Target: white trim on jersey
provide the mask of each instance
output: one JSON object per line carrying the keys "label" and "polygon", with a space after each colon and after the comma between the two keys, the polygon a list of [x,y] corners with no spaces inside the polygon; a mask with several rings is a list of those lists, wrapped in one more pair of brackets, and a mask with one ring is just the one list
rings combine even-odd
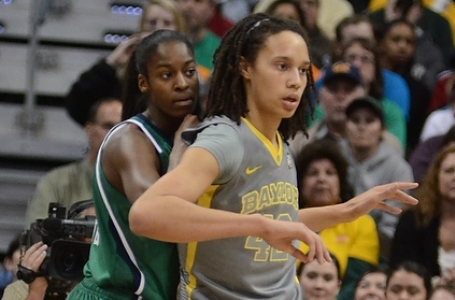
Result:
{"label": "white trim on jersey", "polygon": [[135,293],[138,296],[138,300],[142,299],[141,295],[144,289],[145,285],[145,277],[143,273],[139,267],[136,259],[127,241],[119,223],[116,219],[105,193],[104,189],[101,182],[100,173],[101,165],[100,161],[101,157],[101,152],[105,144],[110,138],[114,132],[121,128],[128,123],[132,123],[139,127],[143,132],[151,141],[158,152],[162,153],[162,148],[158,144],[154,138],[143,125],[139,121],[129,119],[119,124],[113,128],[111,130],[106,137],[100,147],[97,158],[95,171],[96,179],[103,202],[108,212],[116,230],[127,253],[131,261],[137,269],[140,275],[140,283]]}

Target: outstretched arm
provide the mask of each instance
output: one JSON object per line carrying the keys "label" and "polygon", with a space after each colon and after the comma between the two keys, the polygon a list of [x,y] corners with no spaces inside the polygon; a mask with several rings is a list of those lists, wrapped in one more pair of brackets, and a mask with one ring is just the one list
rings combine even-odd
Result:
{"label": "outstretched arm", "polygon": [[395,214],[401,213],[401,209],[390,205],[384,202],[385,199],[393,199],[402,203],[414,205],[418,203],[418,200],[402,191],[417,188],[418,183],[396,182],[383,185],[377,186],[359,195],[344,203],[320,207],[308,208],[299,210],[299,221],[305,223],[311,230],[318,231],[330,227],[340,223],[350,222],[367,213],[374,209],[380,209]]}
{"label": "outstretched arm", "polygon": [[[195,204],[198,199],[211,185],[218,175],[219,167],[215,157],[208,151],[202,148],[194,147],[187,150],[184,154],[178,166],[160,179],[133,203],[129,216],[130,228],[135,234],[169,242],[185,242],[200,241],[243,236],[256,236],[262,238],[273,247],[290,254],[303,261],[311,260],[315,257],[320,261],[330,260],[328,253],[319,236],[310,230],[303,223],[272,220],[259,214],[245,215],[213,209],[203,207]],[[297,239],[305,242],[310,248],[310,252],[306,255],[292,245],[292,241]]]}

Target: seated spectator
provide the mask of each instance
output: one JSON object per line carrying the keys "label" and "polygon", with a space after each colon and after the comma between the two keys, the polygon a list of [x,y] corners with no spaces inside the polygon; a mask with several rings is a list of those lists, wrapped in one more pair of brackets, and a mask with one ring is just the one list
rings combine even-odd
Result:
{"label": "seated spectator", "polygon": [[431,276],[444,276],[446,272],[449,277],[455,268],[454,260],[455,246],[455,213],[454,206],[455,196],[453,185],[455,178],[455,145],[448,145],[439,152],[433,161],[422,183],[414,194],[419,201],[418,205],[406,211],[400,216],[392,243],[390,257],[390,264],[393,268],[406,260],[411,260],[421,264],[426,268]]}
{"label": "seated spectator", "polygon": [[[411,152],[413,148],[417,145],[422,128],[427,115],[427,110],[430,100],[430,93],[429,82],[425,83],[429,77],[432,85],[436,74],[431,73],[414,60],[414,55],[416,47],[416,38],[413,24],[403,19],[398,19],[387,24],[383,31],[383,36],[380,42],[382,65],[387,69],[395,72],[403,77],[406,81],[410,89],[411,100],[410,113],[407,125],[407,153]],[[416,71],[418,69],[424,71]]]}
{"label": "seated spectator", "polygon": [[431,162],[440,149],[444,148],[445,146],[455,142],[455,126],[452,126],[446,134],[432,137],[418,144],[409,158],[409,162],[412,168],[415,182],[420,183],[424,177],[427,172],[429,166]]}
{"label": "seated spectator", "polygon": [[[433,43],[442,51],[443,57],[442,62],[444,66],[448,61],[453,46],[452,35],[452,31],[449,22],[439,14],[423,6],[421,0],[407,1],[388,0],[385,8],[373,12],[368,16],[374,23],[381,27],[394,20],[403,18],[414,24],[419,30],[419,37]],[[433,57],[434,61],[439,58]]]}
{"label": "seated spectator", "polygon": [[448,131],[455,123],[455,82],[453,82],[450,92],[450,100],[447,106],[441,109],[439,109],[431,113],[427,118],[424,124],[420,138],[421,143],[434,136],[442,135],[448,132]]}
{"label": "seated spectator", "polygon": [[85,158],[82,160],[58,167],[50,171],[41,178],[38,183],[34,194],[27,206],[26,215],[26,223],[27,227],[37,219],[48,217],[48,211],[49,203],[56,202],[61,204],[66,207],[70,207],[74,203],[79,201],[92,199],[92,181],[94,167],[99,148],[105,136],[111,128],[121,121],[122,103],[117,99],[108,98],[100,100],[94,104],[89,113],[88,120],[84,128],[86,133],[89,145],[88,152]]}
{"label": "seated spectator", "polygon": [[416,300],[426,300],[430,294],[432,289],[431,283],[431,279],[426,269],[421,265],[412,261],[405,261],[389,272],[386,283],[386,299],[389,300],[411,299]]}
{"label": "seated spectator", "polygon": [[[73,83],[69,92],[65,98],[65,107],[70,116],[81,126],[85,126],[90,108],[97,100],[105,98],[113,98],[122,99],[123,91],[122,81],[127,62],[134,47],[144,36],[156,30],[163,29],[175,30],[186,34],[187,28],[181,12],[174,1],[170,0],[146,0],[143,9],[143,13],[138,29],[139,33],[132,36],[125,42],[119,44],[107,57],[100,60],[89,69],[83,72],[75,82]],[[202,79],[208,78],[209,73],[207,70],[200,68],[199,71]]]}
{"label": "seated spectator", "polygon": [[455,300],[455,288],[453,284],[438,284],[433,286],[432,292],[429,298],[429,300]]}
{"label": "seated spectator", "polygon": [[[296,159],[296,164],[301,208],[331,205],[346,201],[354,195],[347,177],[347,162],[339,151],[336,143],[328,140],[318,140],[307,145]],[[371,216],[365,215],[349,223],[341,223],[333,227],[327,228],[319,232],[326,247],[337,259],[340,268],[341,290],[338,296],[337,300],[353,300],[355,286],[362,274],[373,267],[378,265],[380,248],[378,235],[375,223]],[[305,253],[308,249],[306,245],[302,245],[302,249]]]}
{"label": "seated spectator", "polygon": [[355,291],[354,300],[372,300],[370,299],[379,300],[386,300],[385,296],[385,292],[386,280],[387,276],[386,273],[378,269],[371,269],[363,274],[357,284]]}
{"label": "seated spectator", "polygon": [[[346,138],[340,142],[340,147],[348,162],[349,166],[348,180],[354,188],[355,195],[357,195],[375,186],[397,181],[413,181],[412,170],[408,163],[401,157],[389,146],[382,139],[384,128],[384,114],[377,101],[369,97],[355,99],[347,106],[346,111],[347,120],[346,125]],[[382,250],[381,253],[387,260],[388,249],[388,245],[394,234],[396,225],[398,220],[398,216],[384,211],[377,210],[373,210],[370,214],[374,219],[379,232]]]}
{"label": "seated spectator", "polygon": [[[325,70],[325,76],[321,79],[322,85],[318,93],[318,97],[321,104],[316,107],[313,117],[314,123],[308,131],[308,139],[301,131],[289,142],[291,149],[295,156],[303,149],[304,145],[310,141],[318,139],[329,139],[337,141],[341,139],[345,136],[345,129],[346,119],[345,108],[354,98],[366,96],[366,92],[362,84],[361,76],[357,68],[348,63],[339,61]],[[384,140],[394,148],[399,154],[403,154],[403,148],[397,138],[388,131],[384,131]],[[397,127],[397,131],[403,130]],[[387,109],[386,105],[383,109]]]}
{"label": "seated spectator", "polygon": [[332,261],[321,264],[314,260],[304,264],[302,263],[298,269],[298,275],[304,300],[336,300],[340,289],[341,284],[339,264],[335,257],[332,256]]}
{"label": "seated spectator", "polygon": [[[383,68],[380,64],[380,60],[376,59],[375,64],[376,72],[378,72],[375,77],[377,87],[372,90],[369,95],[379,99],[380,98],[385,97],[400,107],[405,117],[409,118],[410,96],[409,87],[403,78],[399,75],[393,72]],[[369,40],[371,44],[376,45],[377,43],[372,23],[365,15],[354,15],[343,20],[336,28],[336,40],[334,41],[332,55],[332,61],[336,61],[340,59],[344,59],[342,54],[343,50],[343,45],[347,44],[350,40],[360,38]],[[381,88],[383,96],[380,97],[376,94],[378,90],[377,88]]]}

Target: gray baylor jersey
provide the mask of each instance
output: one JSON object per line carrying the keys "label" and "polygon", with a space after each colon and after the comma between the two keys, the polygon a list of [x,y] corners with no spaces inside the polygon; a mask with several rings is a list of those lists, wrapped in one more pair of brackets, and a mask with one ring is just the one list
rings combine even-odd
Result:
{"label": "gray baylor jersey", "polygon": [[[185,132],[183,137],[191,142],[196,138],[191,147],[201,147],[211,152],[216,158],[220,168],[220,174],[216,181],[198,201],[198,205],[211,208],[243,214],[259,213],[269,218],[287,221],[298,221],[298,193],[295,166],[289,150],[277,131],[276,137],[280,143],[278,149],[244,118],[239,125],[225,117],[215,117],[202,123],[197,129]],[[204,242],[197,242],[179,245],[179,253],[181,264],[181,284],[178,299],[192,299],[196,300],[215,299],[301,299],[300,289],[296,276],[295,259],[286,253],[274,249],[263,240],[254,236],[222,239]]]}

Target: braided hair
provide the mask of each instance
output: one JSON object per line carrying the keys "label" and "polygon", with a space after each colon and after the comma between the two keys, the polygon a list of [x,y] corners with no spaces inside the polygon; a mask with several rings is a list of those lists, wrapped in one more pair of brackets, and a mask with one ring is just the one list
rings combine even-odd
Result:
{"label": "braided hair", "polygon": [[[264,46],[268,37],[286,31],[291,31],[301,36],[308,45],[308,39],[305,31],[299,24],[294,21],[276,18],[265,14],[260,13],[258,14],[251,14],[240,21],[226,34],[221,43],[214,56],[214,69],[211,84],[208,95],[207,106],[207,116],[222,115],[226,115],[239,124],[241,117],[245,117],[248,111],[246,99],[245,87],[240,69],[240,64],[242,57],[252,65],[256,60],[259,52]],[[293,136],[300,130],[306,133],[306,117],[309,107],[312,114],[313,106],[310,100],[310,95],[314,88],[314,81],[311,69],[307,72],[308,85],[303,94],[299,105],[294,115],[290,118],[282,120],[279,129],[285,140]]]}

